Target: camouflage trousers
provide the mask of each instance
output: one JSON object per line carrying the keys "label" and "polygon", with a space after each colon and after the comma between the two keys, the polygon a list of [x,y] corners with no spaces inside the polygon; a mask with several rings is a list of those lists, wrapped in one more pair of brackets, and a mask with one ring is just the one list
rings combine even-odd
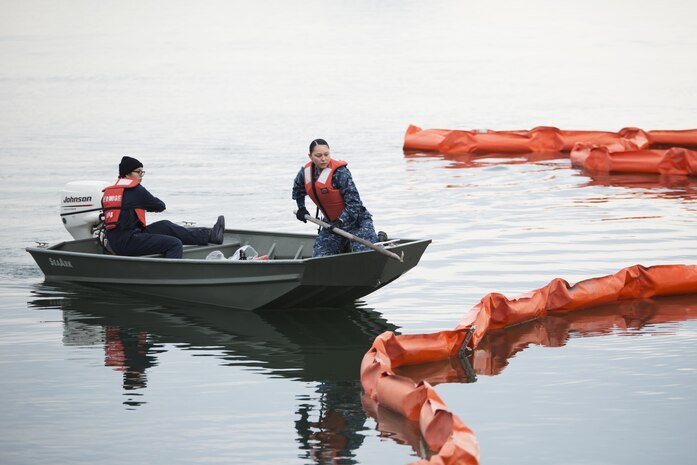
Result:
{"label": "camouflage trousers", "polygon": [[[363,245],[345,238],[322,227],[314,243],[313,250],[313,257],[331,255],[347,252],[353,252],[371,249]],[[342,228],[343,230],[368,241],[374,243],[378,241],[372,218],[368,217],[361,220],[357,227],[349,228]]]}

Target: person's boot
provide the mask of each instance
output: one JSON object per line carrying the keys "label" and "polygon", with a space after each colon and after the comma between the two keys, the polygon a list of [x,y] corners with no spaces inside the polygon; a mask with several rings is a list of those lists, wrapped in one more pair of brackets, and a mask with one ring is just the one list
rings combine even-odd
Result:
{"label": "person's boot", "polygon": [[214,226],[211,228],[209,236],[209,243],[218,244],[222,244],[224,236],[225,228],[225,221],[224,216],[220,215],[218,218]]}
{"label": "person's boot", "polygon": [[387,234],[383,231],[380,231],[377,233],[378,243],[382,242],[386,242],[388,239],[388,238]]}

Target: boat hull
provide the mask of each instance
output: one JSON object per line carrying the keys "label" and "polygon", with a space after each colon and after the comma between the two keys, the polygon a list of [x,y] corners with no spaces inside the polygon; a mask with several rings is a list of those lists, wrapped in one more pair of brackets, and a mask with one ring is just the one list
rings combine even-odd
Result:
{"label": "boat hull", "polygon": [[[27,249],[43,272],[47,282],[69,282],[102,287],[125,292],[194,303],[250,310],[265,308],[279,308],[333,306],[346,304],[371,293],[396,279],[410,269],[417,265],[430,240],[401,240],[388,249],[400,255],[404,253],[403,263],[374,251],[360,252],[310,258],[314,236],[289,234],[285,235],[250,231],[226,231],[224,245],[186,246],[183,259],[166,259],[154,256],[144,257],[123,257],[103,254],[93,239],[65,242],[47,248],[33,247]],[[241,245],[249,244],[261,253],[270,252],[270,260],[204,260],[211,250],[221,250],[227,257]]]}

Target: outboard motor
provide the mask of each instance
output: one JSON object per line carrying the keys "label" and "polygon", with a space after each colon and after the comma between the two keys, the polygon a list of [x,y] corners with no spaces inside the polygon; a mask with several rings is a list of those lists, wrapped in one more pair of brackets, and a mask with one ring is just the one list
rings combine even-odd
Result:
{"label": "outboard motor", "polygon": [[93,238],[102,220],[101,216],[102,210],[101,200],[102,198],[102,189],[109,186],[111,183],[100,181],[76,181],[67,183],[63,189],[61,196],[60,216],[65,227],[75,240]]}

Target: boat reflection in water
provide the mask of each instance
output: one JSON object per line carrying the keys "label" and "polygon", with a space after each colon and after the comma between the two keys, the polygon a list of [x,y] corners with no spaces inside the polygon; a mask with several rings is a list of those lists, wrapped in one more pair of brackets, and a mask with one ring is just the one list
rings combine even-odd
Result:
{"label": "boat reflection in water", "polygon": [[302,453],[310,460],[325,464],[328,457],[340,457],[343,463],[353,463],[353,453],[363,441],[366,415],[361,403],[360,362],[377,335],[385,331],[397,329],[373,310],[354,306],[332,309],[302,310],[290,312],[272,311],[238,311],[211,307],[163,306],[119,295],[71,285],[57,286],[44,283],[36,286],[29,308],[57,308],[63,311],[63,343],[67,345],[88,346],[104,346],[104,364],[123,373],[123,389],[128,399],[124,404],[129,409],[137,408],[147,385],[147,370],[158,364],[158,354],[167,351],[167,345],[211,351],[226,364],[243,365],[262,369],[264,374],[272,378],[283,377],[306,382],[315,382],[320,406],[310,400],[303,400],[297,409],[295,425]]}
{"label": "boat reflection in water", "polygon": [[[633,336],[641,334],[672,334],[665,324],[697,319],[697,295],[678,295],[642,300],[624,301],[558,315],[548,316],[507,328],[488,331],[476,349],[465,358],[448,359],[419,365],[403,366],[396,369],[395,373],[408,377],[417,382],[426,381],[433,385],[444,383],[465,383],[475,381],[477,376],[494,376],[500,374],[508,365],[511,359],[530,346],[564,347],[571,337],[620,336]],[[364,395],[364,407],[377,422],[379,431],[386,436],[408,444],[423,457],[428,457],[431,452],[425,449],[420,433],[418,422],[410,421],[376,404]],[[467,417],[462,417],[463,422],[467,423]]]}

